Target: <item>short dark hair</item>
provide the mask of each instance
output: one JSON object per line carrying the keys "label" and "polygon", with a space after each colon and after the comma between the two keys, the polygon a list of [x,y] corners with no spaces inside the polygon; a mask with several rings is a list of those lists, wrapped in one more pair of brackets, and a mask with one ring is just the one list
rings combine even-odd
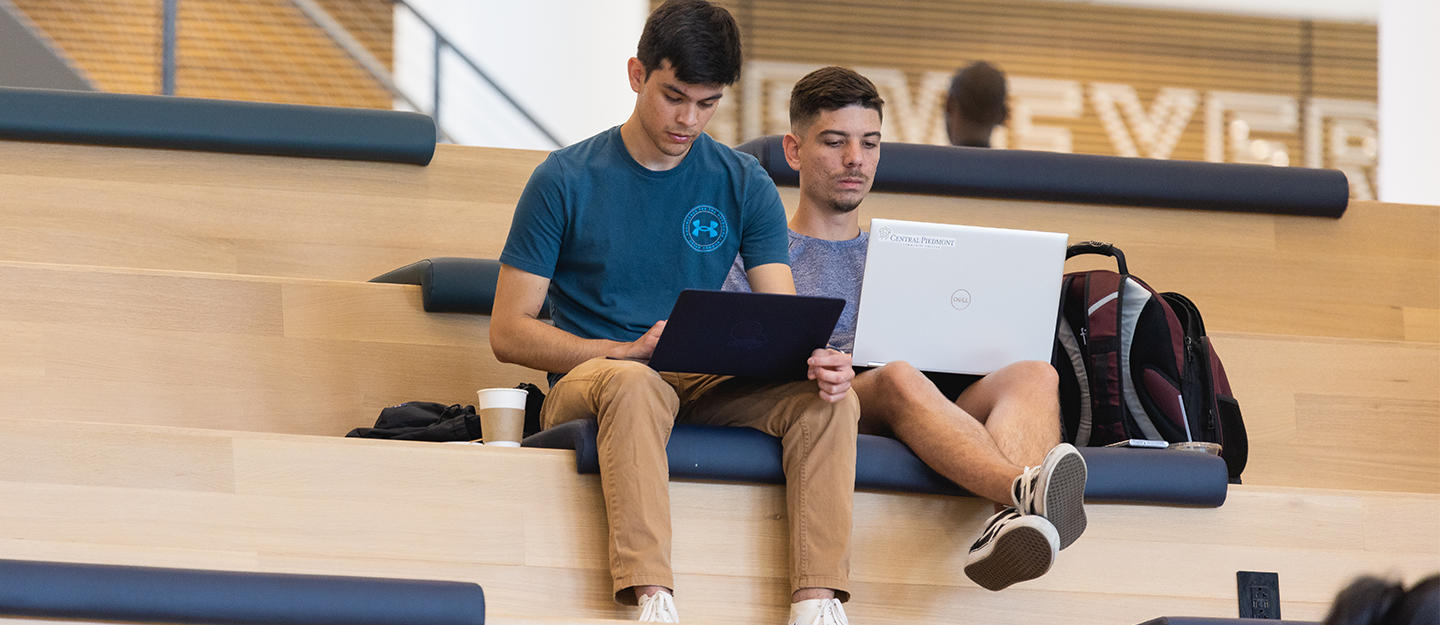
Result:
{"label": "short dark hair", "polygon": [[962,118],[978,124],[997,125],[1004,123],[1008,117],[1006,76],[1001,70],[983,61],[977,61],[959,70],[953,78],[948,95],[947,108],[958,111]]}
{"label": "short dark hair", "polygon": [[822,112],[838,110],[855,104],[874,110],[883,118],[883,102],[873,82],[854,71],[843,67],[831,66],[816,70],[808,74],[795,84],[791,94],[789,114],[792,127],[797,128],[807,126]]}
{"label": "short dark hair", "polygon": [[732,85],[740,78],[742,59],[739,27],[728,11],[705,0],[669,0],[651,13],[645,24],[637,49],[637,57],[645,69],[647,78],[668,59],[678,81],[697,85]]}

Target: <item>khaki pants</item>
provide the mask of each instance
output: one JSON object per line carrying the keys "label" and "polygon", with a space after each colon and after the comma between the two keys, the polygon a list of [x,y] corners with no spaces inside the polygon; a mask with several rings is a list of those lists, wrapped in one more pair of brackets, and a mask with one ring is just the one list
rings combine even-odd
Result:
{"label": "khaki pants", "polygon": [[834,589],[842,600],[848,600],[848,568],[859,405],[853,393],[833,404],[820,399],[816,382],[764,382],[709,375],[658,373],[642,363],[594,358],[576,367],[553,387],[545,402],[540,421],[547,428],[572,420],[595,417],[599,427],[597,447],[609,529],[609,558],[617,601],[633,605],[636,599],[626,589],[643,584],[675,588],[670,562],[671,524],[666,446],[673,423],[752,427],[782,439],[790,534],[792,590],[810,587]]}

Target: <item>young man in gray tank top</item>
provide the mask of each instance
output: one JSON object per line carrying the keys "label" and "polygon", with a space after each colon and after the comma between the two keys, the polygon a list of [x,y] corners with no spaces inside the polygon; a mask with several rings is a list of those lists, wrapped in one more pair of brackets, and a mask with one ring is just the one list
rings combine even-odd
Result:
{"label": "young man in gray tank top", "polygon": [[[1011,364],[972,383],[955,397],[947,397],[926,375],[902,361],[857,374],[851,385],[861,401],[860,432],[892,435],[908,445],[925,463],[961,486],[996,503],[997,510],[970,551],[965,572],[980,585],[995,591],[1048,572],[1059,550],[1069,546],[1086,529],[1083,496],[1086,474],[1084,461],[1073,446],[1060,442],[1057,374],[1047,362],[1029,361]],[[859,228],[858,206],[870,190],[879,157],[883,102],[871,82],[848,68],[827,67],[808,74],[793,87],[790,108],[791,132],[784,137],[784,150],[789,166],[799,171],[800,201],[789,226],[790,263],[799,294],[846,298],[847,304],[830,344],[846,352],[852,349],[868,234]],[[726,289],[749,290],[739,259],[726,281]]]}

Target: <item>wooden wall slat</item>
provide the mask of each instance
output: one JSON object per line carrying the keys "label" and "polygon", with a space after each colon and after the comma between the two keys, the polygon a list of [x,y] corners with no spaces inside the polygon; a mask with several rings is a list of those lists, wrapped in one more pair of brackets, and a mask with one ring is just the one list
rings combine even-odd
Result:
{"label": "wooden wall slat", "polygon": [[[911,89],[920,84],[921,73],[935,71],[949,72],[980,58],[997,64],[1013,76],[1074,80],[1083,84],[1110,82],[1133,85],[1146,108],[1161,87],[1191,88],[1201,92],[1226,91],[1289,95],[1304,109],[1304,98],[1317,97],[1375,101],[1377,40],[1375,25],[1309,21],[1041,1],[964,0],[952,2],[913,0],[879,3],[867,0],[727,0],[721,3],[733,12],[742,28],[747,59],[897,69],[905,72]],[[1035,124],[1070,129],[1075,153],[1118,154],[1088,97],[1078,119],[1036,118]],[[1192,161],[1206,158],[1204,105],[1201,101],[1170,157]],[[1291,165],[1305,165],[1304,121],[1292,132],[1254,132],[1252,137],[1284,143]]]}

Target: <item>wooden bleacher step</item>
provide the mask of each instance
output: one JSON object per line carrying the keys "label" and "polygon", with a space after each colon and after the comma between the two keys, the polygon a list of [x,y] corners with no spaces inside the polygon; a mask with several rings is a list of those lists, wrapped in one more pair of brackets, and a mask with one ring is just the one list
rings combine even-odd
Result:
{"label": "wooden bleacher step", "polygon": [[0,347],[8,354],[0,369],[0,416],[24,418],[43,414],[131,424],[153,424],[338,436],[356,427],[371,426],[383,407],[411,400],[474,404],[477,388],[544,381],[535,371],[496,362],[488,346],[488,317],[469,315],[423,313],[417,286],[0,262],[0,281],[8,286],[0,296]]}
{"label": "wooden bleacher step", "polygon": [[[9,558],[150,566],[473,581],[485,588],[488,610],[498,616],[630,619],[633,611],[610,601],[602,498],[596,476],[576,474],[572,452],[46,420],[0,419],[0,501],[0,552]],[[1288,618],[1319,619],[1335,591],[1361,572],[1393,572],[1409,579],[1432,571],[1440,556],[1440,495],[1237,486],[1221,509],[1117,505],[1089,505],[1090,528],[1046,576],[996,594],[977,587],[963,575],[964,555],[992,507],[980,499],[864,492],[856,494],[850,617],[864,623],[949,623],[960,612],[986,622],[1138,623],[1162,615],[1229,616],[1235,612],[1235,570],[1278,571]],[[788,595],[784,490],[779,486],[676,482],[671,485],[678,606],[682,615],[716,625],[782,621]]]}
{"label": "wooden bleacher step", "polygon": [[[10,286],[0,296],[0,343],[11,355],[0,368],[1,416],[25,418],[34,414],[85,414],[90,419],[109,422],[203,427],[300,434],[335,435],[372,423],[384,407],[411,400],[471,404],[476,389],[530,382],[546,387],[539,372],[496,362],[488,346],[488,316],[424,313],[418,286],[174,271],[0,262],[0,281]],[[1210,330],[1224,359],[1251,434],[1251,461],[1243,478],[1250,484],[1440,492],[1440,458],[1434,455],[1440,346],[1428,343],[1230,333]],[[1366,428],[1346,426],[1359,420]]]}

